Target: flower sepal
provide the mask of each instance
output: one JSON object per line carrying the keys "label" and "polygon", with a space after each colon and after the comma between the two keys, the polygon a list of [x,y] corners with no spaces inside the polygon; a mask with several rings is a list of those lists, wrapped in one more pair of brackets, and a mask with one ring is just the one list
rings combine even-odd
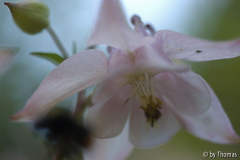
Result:
{"label": "flower sepal", "polygon": [[41,32],[41,31],[49,26],[49,9],[47,5],[45,3],[33,0],[29,1],[10,2],[6,2],[4,3],[10,10],[15,23],[16,23],[19,28],[23,31],[30,34],[35,34]]}

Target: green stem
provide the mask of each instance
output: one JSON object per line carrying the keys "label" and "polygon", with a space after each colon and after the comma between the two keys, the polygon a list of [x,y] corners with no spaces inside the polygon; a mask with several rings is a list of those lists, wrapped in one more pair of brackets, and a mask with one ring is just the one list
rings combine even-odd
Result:
{"label": "green stem", "polygon": [[84,91],[82,91],[78,93],[77,102],[74,113],[73,112],[73,117],[74,119],[78,119],[79,117],[82,113],[83,111],[84,113]]}
{"label": "green stem", "polygon": [[[85,90],[78,93],[77,102],[75,110],[73,114],[73,118],[77,120],[79,120],[79,117],[83,118],[83,114],[86,109],[87,106],[91,105],[91,96],[89,96],[85,98],[85,91]],[[81,119],[81,122],[83,122],[83,119]]]}
{"label": "green stem", "polygon": [[61,42],[59,38],[51,26],[50,25],[47,29],[48,33],[50,34],[54,41],[57,46],[61,52],[61,53],[64,58],[68,58],[69,57],[66,50]]}

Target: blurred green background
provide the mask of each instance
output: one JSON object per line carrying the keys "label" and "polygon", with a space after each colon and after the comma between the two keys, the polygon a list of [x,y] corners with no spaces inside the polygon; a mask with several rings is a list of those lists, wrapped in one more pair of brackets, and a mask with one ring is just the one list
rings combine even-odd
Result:
{"label": "blurred green background", "polygon": [[[3,5],[4,0],[0,0],[0,46],[11,46],[18,47],[20,50],[11,67],[0,78],[0,159],[3,160],[42,160],[48,158],[48,154],[43,141],[31,130],[31,125],[22,123],[12,123],[8,118],[14,113],[21,109],[43,79],[55,66],[43,60],[31,56],[28,54],[34,51],[54,52],[59,53],[51,38],[45,31],[34,36],[23,33],[15,25],[11,17],[7,7]],[[135,0],[123,0],[128,19],[134,12],[141,16],[144,22],[149,22],[155,26],[156,30],[167,29],[173,30],[193,36],[211,40],[225,40],[234,39],[240,37],[240,1],[238,0],[178,0],[167,2],[163,0],[144,0],[140,2]],[[211,86],[219,98],[226,112],[229,117],[236,132],[240,135],[240,72],[240,57],[235,59],[221,60],[206,62],[191,63],[193,70],[204,78]],[[85,42],[91,30],[96,12],[98,0],[84,1],[75,0],[58,2],[45,0],[51,10],[51,22],[70,53],[72,42],[76,40],[78,51],[84,50],[86,46]],[[217,151],[237,153],[239,157],[234,159],[240,159],[240,145],[225,145],[215,144],[196,138],[184,131],[180,131],[169,143],[159,147],[145,150],[141,149],[135,149],[128,159],[131,160],[144,160],[148,159],[153,160],[192,160],[211,159],[209,158],[203,158],[202,154],[205,150],[215,152]],[[74,100],[74,96],[59,105],[73,108]],[[227,160],[233,158],[223,158]]]}

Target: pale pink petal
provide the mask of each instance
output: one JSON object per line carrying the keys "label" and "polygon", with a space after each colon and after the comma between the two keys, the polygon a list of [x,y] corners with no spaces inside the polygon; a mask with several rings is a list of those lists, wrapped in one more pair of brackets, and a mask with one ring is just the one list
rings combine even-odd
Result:
{"label": "pale pink petal", "polygon": [[204,114],[199,117],[195,118],[189,117],[175,111],[174,113],[184,129],[185,129],[192,134],[202,139],[216,143],[225,144],[239,143],[240,142],[240,138],[239,137],[235,132],[228,117],[222,107],[217,97],[211,88],[209,86],[209,88],[211,95],[211,99],[212,101],[210,109]]}
{"label": "pale pink petal", "polygon": [[126,70],[116,70],[116,72],[112,72],[112,74],[108,74],[106,78],[100,83],[96,86],[92,99],[92,103],[97,104],[95,103],[100,103],[105,102],[112,98],[115,93],[125,86],[126,86],[128,81],[124,75],[124,74]]}
{"label": "pale pink petal", "polygon": [[133,90],[131,86],[129,85],[123,88],[116,93],[109,101],[101,103],[99,103],[95,105],[90,108],[87,114],[86,120],[87,124],[91,129],[92,135],[97,138],[111,138],[116,136],[120,134],[126,122],[132,103],[130,99],[126,104],[125,104]]}
{"label": "pale pink petal", "polygon": [[58,66],[46,77],[32,96],[28,101],[24,109],[12,117],[13,120],[19,120],[24,121],[31,120],[36,118],[42,114],[44,114],[50,110],[54,106],[59,102],[72,95],[93,85],[99,82],[106,76],[107,72],[107,57],[103,52],[95,50],[87,50],[76,54],[72,56],[63,62]]}
{"label": "pale pink petal", "polygon": [[140,38],[137,35],[128,25],[123,12],[120,4],[118,0],[103,0],[102,3],[97,21],[95,26],[94,31],[88,42],[88,44],[92,45],[97,44],[106,44],[106,45],[114,47],[119,48],[126,51],[130,50],[131,48],[135,48],[135,45],[137,45]]}
{"label": "pale pink petal", "polygon": [[202,115],[204,113],[210,108],[211,102],[210,92],[207,86],[207,84],[203,79],[203,78],[196,74],[192,72],[187,72],[185,73],[173,73],[162,73],[156,76],[154,80],[155,80],[155,83],[156,91],[167,98],[179,112],[185,115],[194,117]]}
{"label": "pale pink petal", "polygon": [[194,61],[206,61],[220,59],[224,59],[233,58],[239,56],[240,56],[240,41],[239,39],[230,41],[221,41],[217,42],[209,41],[191,37],[183,34],[172,31],[164,30],[165,31],[160,31],[155,34],[155,38],[157,39],[159,45],[163,48],[164,52],[172,58],[175,59],[184,59]]}
{"label": "pale pink petal", "polygon": [[107,77],[105,78],[103,82],[102,82],[97,86],[93,96],[92,101],[93,103],[104,102],[110,99],[116,92],[127,84],[129,80],[128,79],[127,75],[130,74],[133,69],[134,65],[134,64],[128,55],[122,51],[118,49],[119,50],[115,50],[115,52],[111,52],[111,57],[110,57],[108,73]]}
{"label": "pale pink petal", "polygon": [[129,155],[132,151],[134,147],[133,146],[129,141],[128,139],[129,131],[128,133],[129,126],[127,122],[121,134],[116,137],[107,139],[94,139],[91,147],[83,152],[83,154],[84,160],[125,160]]}
{"label": "pale pink petal", "polygon": [[0,74],[4,72],[4,71],[9,65],[16,54],[16,49],[8,48],[0,48]]}
{"label": "pale pink petal", "polygon": [[148,123],[143,110],[139,108],[140,105],[137,100],[135,100],[131,114],[130,125],[129,130],[130,133],[129,138],[133,145],[139,148],[141,148],[154,147],[165,143],[171,139],[180,129],[180,126],[175,118],[169,109],[163,103],[161,111],[162,115],[154,125],[154,129],[149,122]]}
{"label": "pale pink petal", "polygon": [[119,49],[116,49],[112,51],[110,55],[109,67],[109,71],[112,72],[118,68],[126,68],[130,70],[129,73],[132,69],[133,70],[134,65],[134,61],[133,61],[132,57],[131,57],[125,52]]}
{"label": "pale pink petal", "polygon": [[161,54],[157,53],[155,48],[151,45],[143,45],[135,50],[135,63],[137,68],[136,69],[141,72],[146,72],[152,75],[153,76],[161,72],[184,72],[189,70],[189,66],[185,64],[181,63],[173,63],[165,54]]}

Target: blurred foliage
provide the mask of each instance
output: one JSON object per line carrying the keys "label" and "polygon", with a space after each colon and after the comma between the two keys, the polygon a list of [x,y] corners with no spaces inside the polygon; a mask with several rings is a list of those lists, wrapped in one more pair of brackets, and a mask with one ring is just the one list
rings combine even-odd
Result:
{"label": "blurred foliage", "polygon": [[59,55],[55,53],[49,53],[35,52],[31,52],[33,53],[29,53],[32,55],[46,60],[53,63],[53,64],[58,65],[64,61],[65,59]]}

